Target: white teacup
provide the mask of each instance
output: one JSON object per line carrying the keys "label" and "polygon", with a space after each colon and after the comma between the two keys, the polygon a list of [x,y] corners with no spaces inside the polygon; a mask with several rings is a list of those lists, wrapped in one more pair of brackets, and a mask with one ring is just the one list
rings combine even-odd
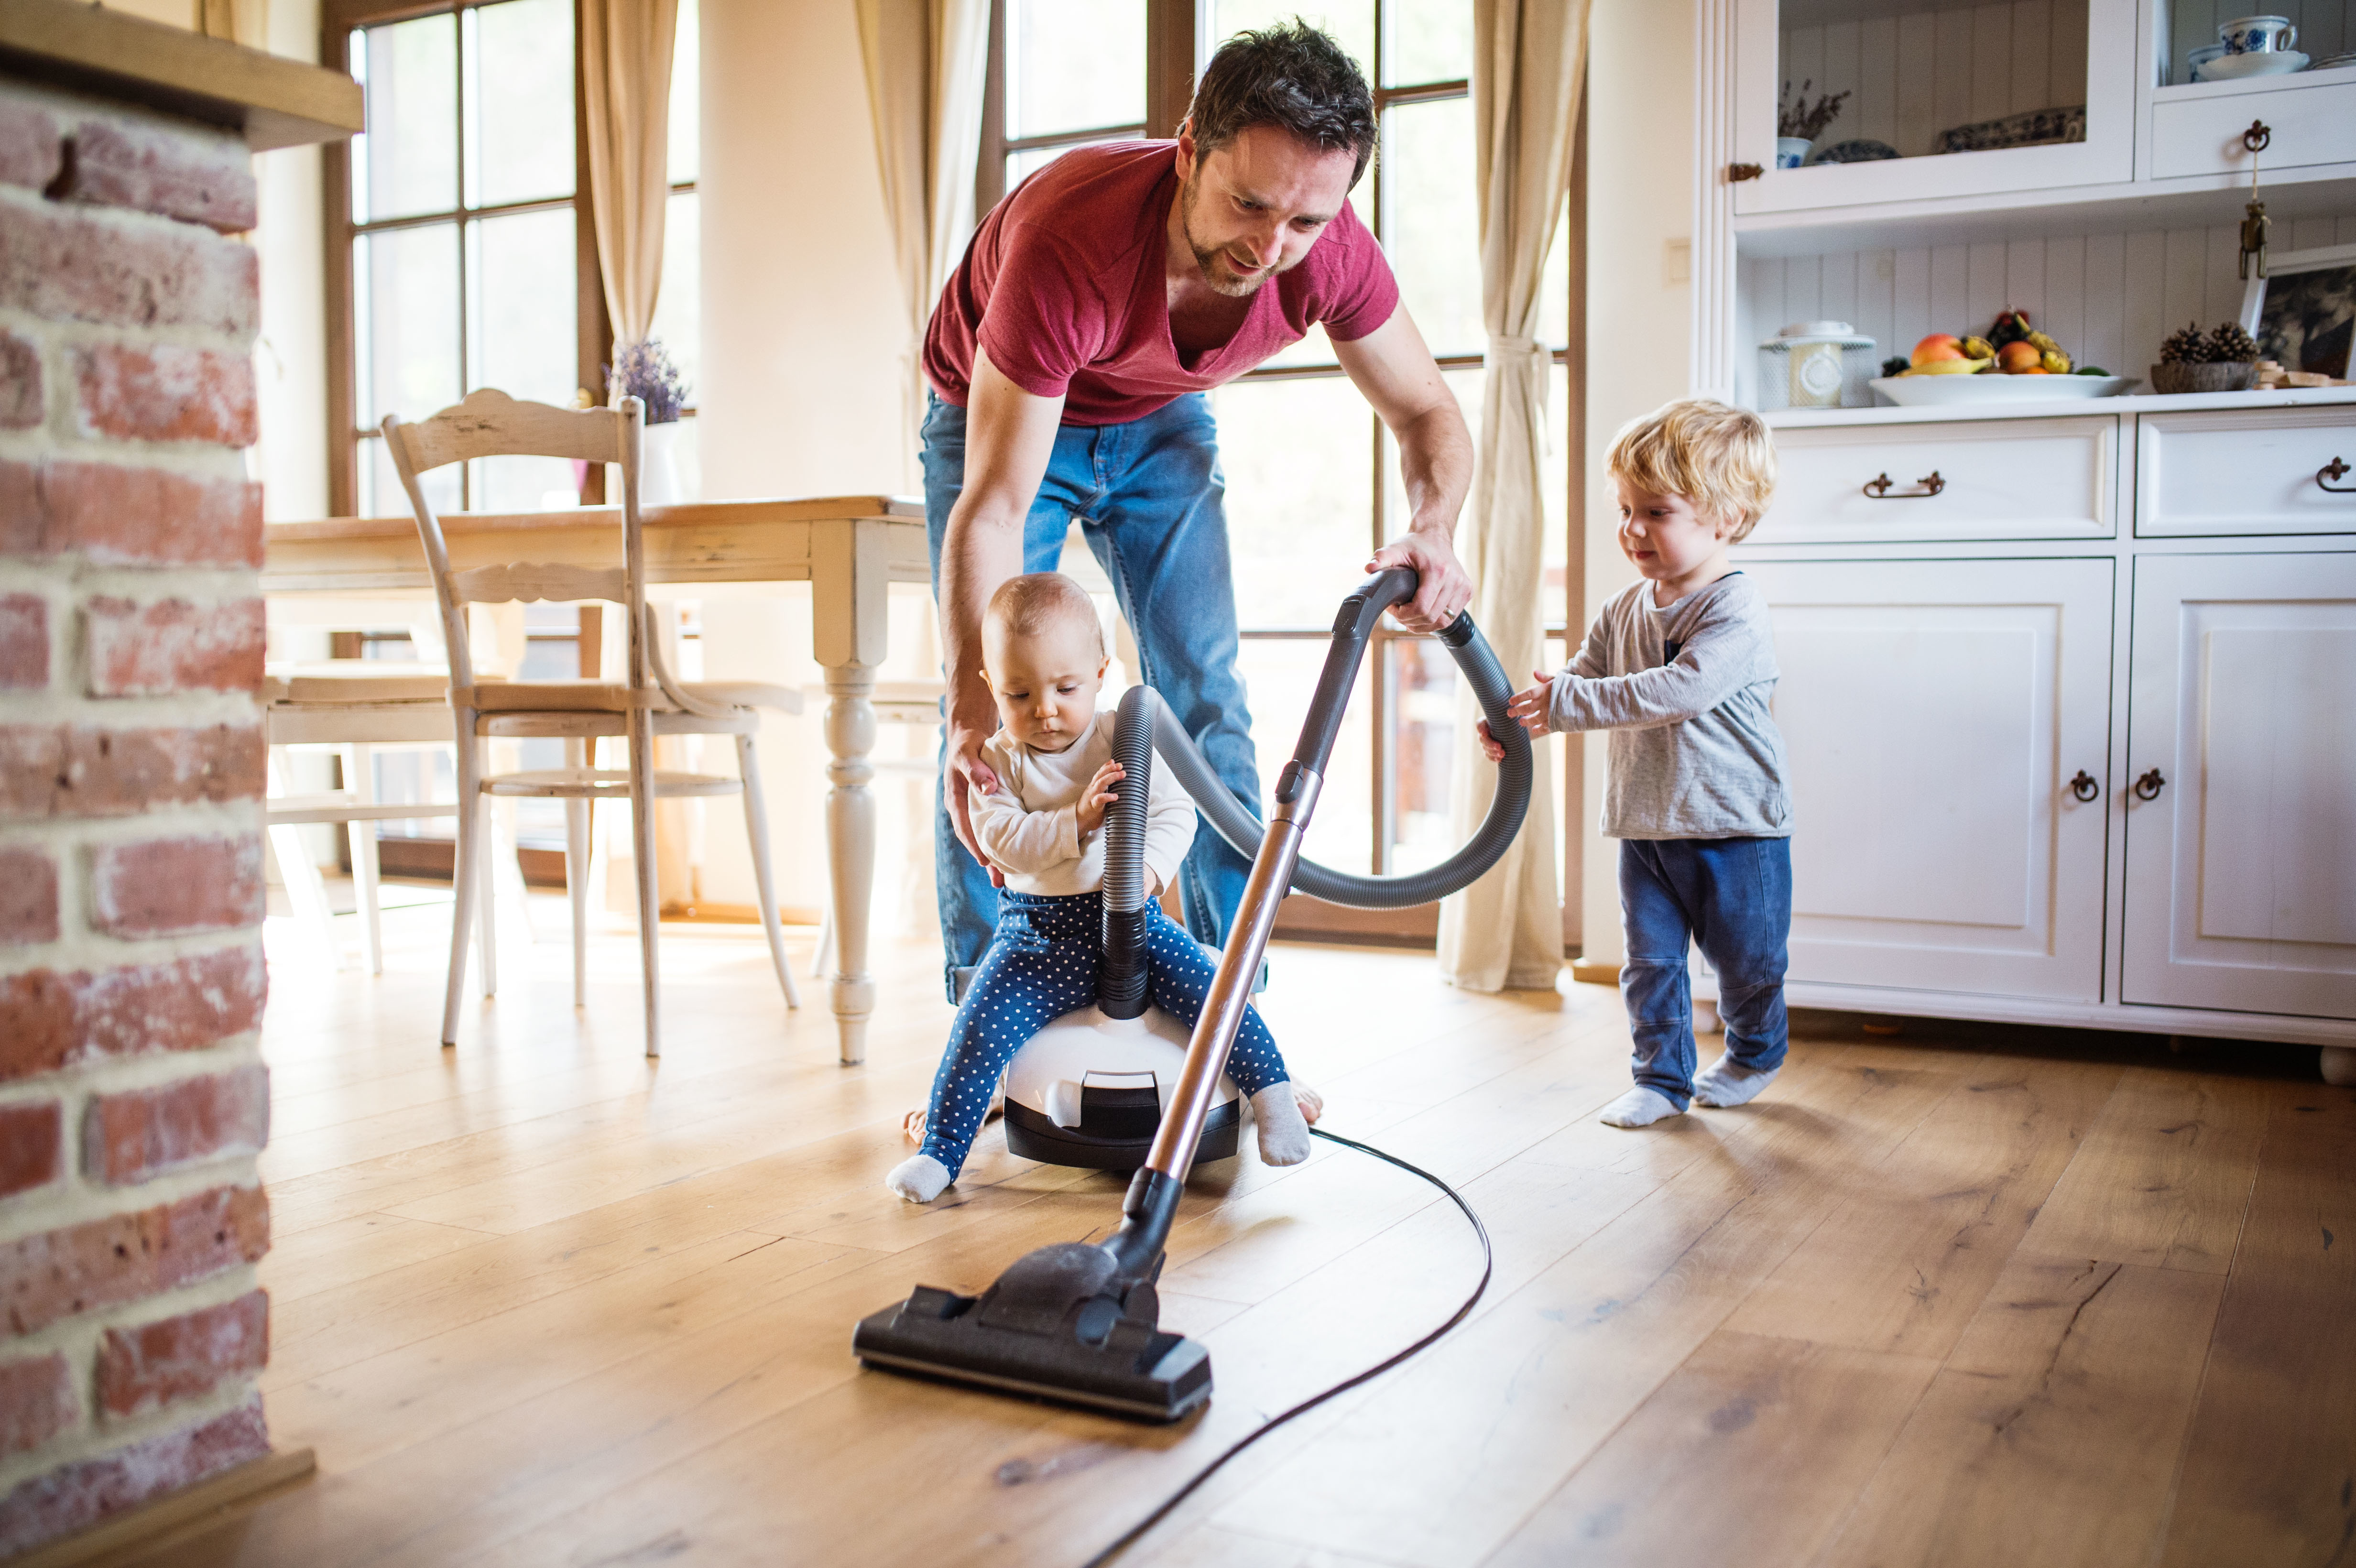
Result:
{"label": "white teacup", "polygon": [[2288,51],[2297,44],[2297,29],[2289,18],[2278,16],[2253,16],[2219,24],[2219,36],[2228,53],[2237,54]]}

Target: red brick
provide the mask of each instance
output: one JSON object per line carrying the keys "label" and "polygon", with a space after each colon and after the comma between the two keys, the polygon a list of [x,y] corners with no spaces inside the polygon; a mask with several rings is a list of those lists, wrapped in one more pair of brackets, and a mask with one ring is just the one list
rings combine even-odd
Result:
{"label": "red brick", "polygon": [[[10,1104],[0,1108],[0,1198],[46,1186],[59,1176],[63,1118],[61,1103],[54,1100]],[[0,1442],[0,1452],[5,1452],[5,1442]]]}
{"label": "red brick", "polygon": [[257,1154],[267,1142],[269,1114],[267,1069],[257,1064],[221,1073],[207,1074],[152,1088],[91,1097],[85,1113],[81,1147],[85,1174],[115,1186],[143,1181],[187,1166],[228,1156]]}
{"label": "red brick", "polygon": [[0,688],[46,689],[49,677],[49,638],[47,601],[35,593],[0,594]]}
{"label": "red brick", "polygon": [[43,557],[76,552],[97,565],[256,566],[262,562],[262,485],[240,479],[198,479],[163,469],[105,464],[52,462],[39,464],[0,463],[0,554]]}
{"label": "red brick", "polygon": [[266,748],[260,726],[224,724],[201,728],[106,728],[79,725],[0,725],[0,818],[116,817],[139,814],[159,805],[251,801],[262,797],[266,773]]}
{"label": "red brick", "polygon": [[266,974],[260,946],[253,944],[161,963],[128,965],[100,972],[37,969],[0,978],[0,1081],[25,1078],[91,1061],[150,1051],[200,1050],[258,1027],[266,993]]}
{"label": "red brick", "polygon": [[176,1202],[111,1216],[27,1237],[0,1248],[0,1303],[5,1303],[11,1332],[24,1335],[76,1314],[156,1295],[261,1257],[268,1249],[268,1205],[262,1189],[257,1187],[212,1189]]}
{"label": "red brick", "polygon": [[179,344],[98,346],[79,351],[80,428],[84,434],[130,440],[187,441],[244,448],[258,440],[258,415],[252,359]]}
{"label": "red brick", "polygon": [[60,1352],[46,1356],[22,1358],[0,1364],[0,1456],[35,1449],[78,1421],[80,1413],[68,1360]]}
{"label": "red brick", "polygon": [[42,370],[38,345],[14,334],[0,332],[0,428],[21,429],[38,427],[45,420]]}
{"label": "red brick", "polygon": [[86,690],[94,698],[164,695],[190,691],[253,692],[262,679],[266,633],[264,607],[259,597],[205,606],[175,598],[142,604],[113,597],[95,597],[85,603],[84,624],[89,668]]}
{"label": "red brick", "polygon": [[261,923],[264,905],[260,833],[230,837],[188,837],[104,845],[92,851],[91,860],[92,901],[88,921],[93,929],[128,939],[230,930]]}
{"label": "red brick", "polygon": [[268,1303],[266,1293],[257,1289],[238,1299],[129,1329],[108,1329],[100,1347],[96,1366],[98,1403],[108,1416],[120,1418],[143,1414],[170,1403],[208,1392],[225,1380],[259,1371],[267,1361]]}
{"label": "red brick", "polygon": [[40,107],[0,95],[0,183],[26,186],[38,191],[51,183],[61,170],[61,139],[54,119]]}
{"label": "red brick", "polygon": [[55,865],[47,853],[28,847],[0,847],[0,944],[27,944],[55,941],[59,937],[58,878]]}
{"label": "red brick", "polygon": [[248,151],[243,144],[126,121],[91,120],[81,124],[67,150],[65,180],[48,193],[54,198],[134,208],[231,232],[253,229],[256,219],[256,185]]}
{"label": "red brick", "polygon": [[187,325],[247,338],[258,328],[258,256],[252,247],[189,225],[37,201],[10,201],[0,222],[0,305],[44,318],[124,326]]}
{"label": "red brick", "polygon": [[270,1448],[261,1398],[258,1392],[236,1409],[182,1429],[142,1440],[109,1454],[66,1466],[23,1481],[0,1500],[0,1556],[18,1553],[267,1455]]}

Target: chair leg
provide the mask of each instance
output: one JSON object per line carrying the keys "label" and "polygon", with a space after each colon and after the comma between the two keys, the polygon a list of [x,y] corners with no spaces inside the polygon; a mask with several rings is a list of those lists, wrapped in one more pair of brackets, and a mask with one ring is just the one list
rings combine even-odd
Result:
{"label": "chair leg", "polygon": [[478,785],[471,814],[479,825],[474,886],[477,899],[477,939],[481,994],[487,998],[495,997],[497,988],[497,859],[499,850],[493,798],[479,792],[479,780],[488,773],[487,743],[478,739],[474,744]]}
{"label": "chair leg", "polygon": [[445,1046],[455,1046],[466,971],[469,929],[475,907],[484,827],[480,751],[473,733],[477,716],[472,709],[455,709],[458,741],[454,749],[459,806],[456,821],[457,844],[454,884],[452,942],[441,1042]]}
{"label": "chair leg", "polygon": [[634,854],[642,953],[646,1055],[659,1055],[658,975],[659,891],[656,855],[655,791],[651,714],[646,708],[633,708],[628,717],[628,762],[633,817]]}
{"label": "chair leg", "polygon": [[[376,822],[357,820],[347,825],[366,959],[370,975],[382,976],[384,968]],[[345,745],[342,754],[346,787],[359,805],[375,805],[372,748],[364,742]]]}
{"label": "chair leg", "polygon": [[[572,916],[574,1007],[585,1007],[585,926],[588,905],[590,852],[594,802],[593,798],[566,799],[566,877]],[[576,772],[585,772],[586,741],[577,738],[565,741],[566,767]]]}
{"label": "chair leg", "polygon": [[[268,837],[293,912],[335,970],[342,970],[346,961],[332,923],[332,912],[319,870],[304,845],[301,827],[283,824],[269,827]],[[282,748],[269,749],[266,786],[272,794],[282,795],[290,793],[285,775],[285,758]]]}
{"label": "chair leg", "polygon": [[789,1008],[798,1008],[799,999],[786,953],[775,888],[769,837],[754,739],[751,735],[738,735],[736,741],[748,835],[752,852],[762,921],[775,967]]}

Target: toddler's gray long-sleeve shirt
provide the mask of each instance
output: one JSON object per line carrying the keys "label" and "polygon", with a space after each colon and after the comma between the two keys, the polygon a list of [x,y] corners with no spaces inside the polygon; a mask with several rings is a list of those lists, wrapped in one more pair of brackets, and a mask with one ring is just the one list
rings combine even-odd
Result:
{"label": "toddler's gray long-sleeve shirt", "polygon": [[1547,718],[1552,731],[1609,730],[1609,775],[1601,830],[1608,837],[1642,839],[1788,837],[1792,833],[1783,742],[1769,707],[1778,675],[1765,600],[1749,577],[1735,571],[1662,609],[1653,606],[1653,583],[1641,580],[1604,604],[1575,658],[1552,683]]}

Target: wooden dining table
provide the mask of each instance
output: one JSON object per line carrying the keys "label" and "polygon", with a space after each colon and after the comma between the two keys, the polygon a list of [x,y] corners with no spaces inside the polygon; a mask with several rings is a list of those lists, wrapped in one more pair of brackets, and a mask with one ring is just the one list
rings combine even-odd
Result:
{"label": "wooden dining table", "polygon": [[[755,499],[646,506],[641,513],[649,584],[674,585],[809,582],[812,585],[814,653],[830,699],[823,729],[830,756],[825,812],[836,955],[829,993],[844,1064],[861,1062],[876,990],[869,967],[869,934],[875,845],[875,805],[873,792],[876,673],[886,654],[889,583],[930,581],[923,503],[907,497],[853,496],[792,500]],[[264,596],[430,600],[432,585],[413,518],[402,517],[274,523],[265,527]],[[619,508],[592,507],[522,513],[449,513],[441,517],[455,569],[525,562],[606,567],[619,558]]]}

